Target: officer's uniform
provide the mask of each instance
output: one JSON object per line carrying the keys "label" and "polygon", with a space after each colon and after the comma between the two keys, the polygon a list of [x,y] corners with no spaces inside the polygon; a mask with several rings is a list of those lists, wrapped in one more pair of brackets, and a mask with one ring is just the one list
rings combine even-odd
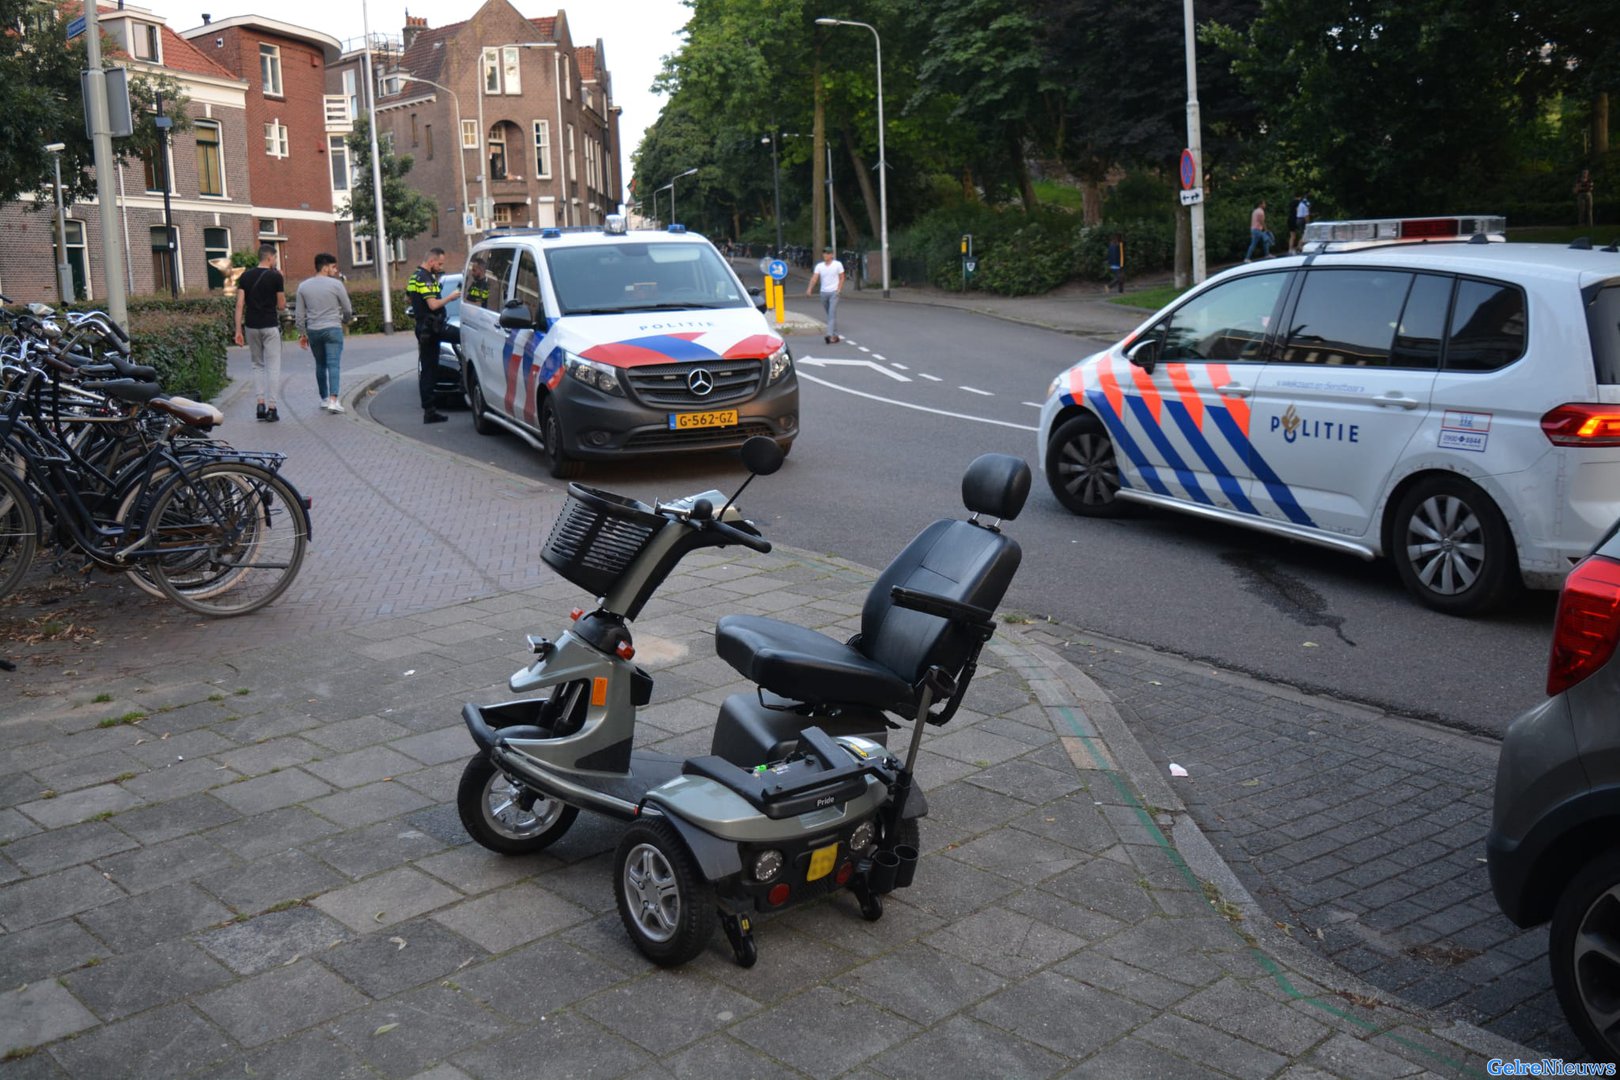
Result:
{"label": "officer's uniform", "polygon": [[489,295],[489,280],[487,275],[482,279],[476,281],[469,279],[464,292],[464,299],[471,304],[487,308]]}
{"label": "officer's uniform", "polygon": [[419,347],[418,359],[419,371],[419,394],[421,405],[425,413],[434,413],[436,396],[434,385],[437,380],[439,345],[442,340],[459,344],[459,330],[450,326],[444,309],[433,310],[427,303],[428,299],[438,299],[440,295],[440,275],[421,266],[415,269],[406,286]]}

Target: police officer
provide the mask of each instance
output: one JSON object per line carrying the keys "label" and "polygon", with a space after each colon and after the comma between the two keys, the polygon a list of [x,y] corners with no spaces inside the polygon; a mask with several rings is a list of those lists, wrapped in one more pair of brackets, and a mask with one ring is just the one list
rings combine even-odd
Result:
{"label": "police officer", "polygon": [[434,246],[411,276],[406,287],[418,342],[419,395],[424,414],[424,423],[446,422],[447,417],[435,409],[439,346],[444,340],[459,345],[459,330],[449,326],[444,307],[461,296],[459,289],[446,297],[440,297],[440,278],[445,260],[445,251]]}
{"label": "police officer", "polygon": [[483,258],[475,256],[469,261],[468,274],[465,291],[465,299],[468,303],[477,305],[485,308],[489,308],[489,290],[490,284],[487,274],[486,265]]}

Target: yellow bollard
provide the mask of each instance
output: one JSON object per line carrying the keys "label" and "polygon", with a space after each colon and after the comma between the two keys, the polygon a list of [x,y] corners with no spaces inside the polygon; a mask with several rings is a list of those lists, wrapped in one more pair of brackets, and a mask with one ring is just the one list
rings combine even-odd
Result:
{"label": "yellow bollard", "polygon": [[775,311],[776,313],[776,324],[781,327],[785,321],[785,285],[777,282],[776,287],[777,302]]}

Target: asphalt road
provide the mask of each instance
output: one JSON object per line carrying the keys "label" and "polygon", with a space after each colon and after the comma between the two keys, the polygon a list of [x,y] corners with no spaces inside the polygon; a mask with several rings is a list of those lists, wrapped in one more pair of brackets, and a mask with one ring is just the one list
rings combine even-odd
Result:
{"label": "asphalt road", "polygon": [[[1063,510],[1038,476],[1027,509],[1008,529],[1021,541],[1026,558],[1003,609],[1073,627],[1076,634],[1113,637],[1295,686],[1482,733],[1500,733],[1518,712],[1541,699],[1555,593],[1527,593],[1506,610],[1485,618],[1457,619],[1423,609],[1402,590],[1392,567],[1170,513],[1143,511],[1111,521],[1081,520]],[[780,542],[881,567],[927,521],[960,510],[960,474],[976,455],[989,451],[1015,453],[1036,465],[1035,430],[1047,382],[1062,368],[1104,344],[965,312],[858,297],[840,306],[843,343],[829,347],[811,335],[790,338],[801,376],[803,430],[783,471],[750,487],[744,509]],[[423,427],[410,380],[400,380],[375,395],[369,407],[375,419],[407,434],[522,475],[546,478],[542,456],[511,435],[479,437],[464,410],[446,424]],[[593,466],[583,482],[651,501],[715,487],[730,491],[743,478],[735,454]]]}

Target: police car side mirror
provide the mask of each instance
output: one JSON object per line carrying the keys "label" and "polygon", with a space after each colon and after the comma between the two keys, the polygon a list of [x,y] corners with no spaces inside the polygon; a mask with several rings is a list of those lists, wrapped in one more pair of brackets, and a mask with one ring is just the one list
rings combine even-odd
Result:
{"label": "police car side mirror", "polygon": [[501,310],[498,320],[500,327],[504,329],[532,329],[535,325],[534,315],[523,301],[514,298],[507,301]]}
{"label": "police car side mirror", "polygon": [[767,309],[767,302],[763,290],[759,289],[750,289],[749,294],[757,310],[764,311]]}
{"label": "police car side mirror", "polygon": [[1159,358],[1159,343],[1157,337],[1147,337],[1133,345],[1126,353],[1126,357],[1132,364],[1141,368],[1150,375],[1153,373]]}

